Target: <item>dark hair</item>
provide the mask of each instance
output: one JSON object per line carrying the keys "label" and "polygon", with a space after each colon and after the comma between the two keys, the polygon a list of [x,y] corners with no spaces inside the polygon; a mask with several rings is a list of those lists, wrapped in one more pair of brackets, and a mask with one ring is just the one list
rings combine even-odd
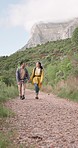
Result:
{"label": "dark hair", "polygon": [[24,60],[20,61],[20,65],[21,65],[25,62],[23,61]]}
{"label": "dark hair", "polygon": [[41,62],[38,62],[38,64],[39,64],[41,69],[43,69],[42,64],[41,66]]}

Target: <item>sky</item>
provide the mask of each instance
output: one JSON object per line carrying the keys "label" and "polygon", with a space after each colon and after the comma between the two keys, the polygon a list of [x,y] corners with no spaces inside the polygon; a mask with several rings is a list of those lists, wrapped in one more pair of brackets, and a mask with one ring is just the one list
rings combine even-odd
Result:
{"label": "sky", "polygon": [[31,30],[32,26],[36,23],[43,22],[62,22],[70,20],[78,17],[78,0],[0,0],[0,56],[4,56],[8,55],[8,56],[14,53],[25,45],[29,39],[31,35]]}

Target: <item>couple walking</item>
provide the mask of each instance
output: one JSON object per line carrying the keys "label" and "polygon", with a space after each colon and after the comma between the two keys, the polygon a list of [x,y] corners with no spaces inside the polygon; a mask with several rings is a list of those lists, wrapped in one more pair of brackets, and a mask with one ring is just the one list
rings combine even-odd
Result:
{"label": "couple walking", "polygon": [[38,99],[39,90],[40,90],[42,84],[44,72],[43,71],[43,67],[42,67],[40,62],[38,62],[36,63],[36,67],[33,69],[32,74],[29,78],[29,74],[25,64],[22,60],[20,63],[20,66],[17,68],[16,73],[16,77],[18,88],[20,100],[21,98],[22,100],[25,99],[25,93],[26,83],[28,79],[28,82],[32,82],[34,84],[36,96],[35,98]]}

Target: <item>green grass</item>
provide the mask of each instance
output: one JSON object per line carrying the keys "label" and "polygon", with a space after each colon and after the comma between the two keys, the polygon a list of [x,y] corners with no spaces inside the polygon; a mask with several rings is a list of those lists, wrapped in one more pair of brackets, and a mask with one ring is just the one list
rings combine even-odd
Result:
{"label": "green grass", "polygon": [[[26,62],[29,73],[31,76],[32,70],[35,66],[35,63],[40,60],[44,68],[44,81],[42,90],[45,91],[47,90],[47,92],[53,92],[57,94],[59,96],[63,98],[68,98],[74,101],[78,101],[78,46],[74,45],[71,41],[71,39],[65,39],[67,40],[63,40],[51,42],[47,42],[47,43],[43,45],[39,45],[36,47],[27,49],[24,51],[17,52],[9,56],[6,56],[0,57],[0,118],[1,122],[0,126],[6,126],[6,118],[12,116],[13,114],[11,111],[4,106],[4,102],[10,99],[14,98],[18,95],[18,91],[17,89],[15,75],[16,69],[20,61],[23,60]],[[13,131],[9,133],[5,134],[2,130],[2,133],[0,133],[0,148],[15,148],[15,146],[12,142],[12,138],[15,137],[14,133]],[[30,84],[27,84],[29,88],[33,88],[34,87]],[[20,145],[20,148],[21,148],[25,145]],[[34,146],[31,146],[31,148],[34,148]]]}
{"label": "green grass", "polygon": [[0,117],[10,117],[10,116],[14,115],[14,113],[3,105],[2,103],[0,106]]}
{"label": "green grass", "polygon": [[4,139],[0,141],[0,148],[7,148],[8,147],[8,143],[9,141]]}
{"label": "green grass", "polygon": [[[19,51],[13,54],[8,57],[0,57],[0,80],[9,86],[14,85],[16,85],[15,75],[16,69],[20,61],[23,60],[26,62],[29,73],[31,75],[32,70],[35,66],[35,63],[40,60],[44,68],[44,74],[45,72],[44,79],[44,84],[46,87],[46,83],[48,87],[49,85],[54,89],[56,88],[57,84],[63,80],[65,81],[67,80],[69,76],[76,77],[78,77],[78,46],[72,43],[71,39],[67,39],[65,40],[55,41],[51,42],[47,42],[47,43],[42,45],[38,45],[37,47],[27,49],[24,51]],[[10,87],[6,90],[1,90],[2,92],[0,92],[0,100],[4,100],[5,101],[7,97],[6,97],[7,95],[9,99],[11,97],[11,94],[13,95],[14,96],[15,92],[14,94],[12,94],[15,90],[11,91],[9,91],[9,88]],[[74,91],[77,91],[76,87]],[[72,96],[72,99],[74,99],[74,96]],[[4,97],[3,94],[2,96],[3,92],[4,91]],[[68,95],[69,99],[70,97],[70,95]],[[7,92],[11,92],[10,94]],[[12,87],[11,90],[13,89]],[[70,92],[68,93],[70,94]]]}
{"label": "green grass", "polygon": [[13,86],[14,85],[10,86],[7,87],[5,83],[1,82],[0,83],[0,102],[3,102],[8,100],[9,99],[13,98],[18,95],[18,92],[17,87]]}
{"label": "green grass", "polygon": [[0,148],[17,148],[17,144],[16,146],[13,142],[13,137],[14,135],[15,137],[14,132],[9,132],[11,131],[5,133],[1,132],[0,133]]}
{"label": "green grass", "polygon": [[4,102],[17,96],[18,94],[18,92],[17,87],[12,86],[8,86],[7,88],[6,84],[5,84],[2,82],[0,82],[0,117],[5,117],[10,116],[11,112],[12,111],[10,111],[6,108],[5,107],[3,104],[3,102]]}
{"label": "green grass", "polygon": [[[6,118],[9,117],[7,118],[12,117],[16,116],[15,115],[11,110],[5,107],[4,103],[10,99],[15,98],[18,94],[17,86],[12,86],[14,85],[8,86],[4,83],[5,82],[0,81],[0,128],[4,127],[2,128],[7,129],[7,126],[9,127],[6,122]],[[14,143],[12,143],[11,138],[13,138],[13,132],[8,131],[8,133],[4,133],[4,131],[3,129],[1,133],[0,131],[0,148],[11,148],[9,147],[18,148],[14,146]]]}
{"label": "green grass", "polygon": [[71,100],[78,102],[78,91],[76,90],[65,89],[63,88],[58,95],[59,97],[68,99],[69,98]]}

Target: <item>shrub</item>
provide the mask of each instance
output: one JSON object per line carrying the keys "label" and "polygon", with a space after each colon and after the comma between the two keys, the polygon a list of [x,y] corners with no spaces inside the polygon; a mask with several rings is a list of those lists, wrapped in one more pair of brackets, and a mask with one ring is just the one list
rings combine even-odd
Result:
{"label": "shrub", "polygon": [[74,30],[71,40],[72,38],[72,42],[74,42],[77,46],[78,44],[78,27]]}
{"label": "shrub", "polygon": [[7,117],[13,114],[10,110],[6,108],[1,104],[0,107],[0,117]]}
{"label": "shrub", "polygon": [[15,86],[8,86],[7,88],[6,84],[0,81],[0,102],[3,102],[7,100],[8,99],[13,98],[18,95],[17,87]]}

